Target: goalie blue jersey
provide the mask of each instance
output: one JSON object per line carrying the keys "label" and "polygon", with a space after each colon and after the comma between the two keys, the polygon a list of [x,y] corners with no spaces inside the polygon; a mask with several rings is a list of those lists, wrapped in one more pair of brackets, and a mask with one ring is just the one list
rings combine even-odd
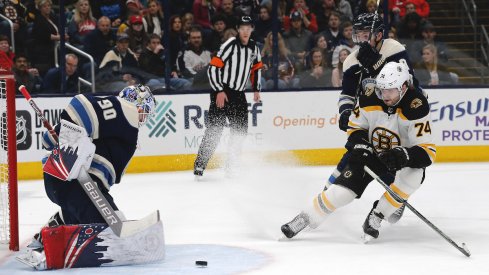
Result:
{"label": "goalie blue jersey", "polygon": [[[77,95],[72,99],[67,107],[61,114],[61,118],[74,123],[85,128],[96,147],[95,155],[88,172],[99,186],[104,186],[108,191],[114,183],[119,183],[124,172],[137,147],[139,115],[136,107],[132,104],[116,96],[105,96]],[[53,150],[55,142],[53,138],[46,132],[43,136],[43,145],[49,150]],[[55,128],[56,132],[59,133],[60,127],[58,123]]]}

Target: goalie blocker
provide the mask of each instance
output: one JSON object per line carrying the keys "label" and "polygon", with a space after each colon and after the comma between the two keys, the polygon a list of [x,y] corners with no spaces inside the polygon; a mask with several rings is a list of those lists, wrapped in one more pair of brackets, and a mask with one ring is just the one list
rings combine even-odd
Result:
{"label": "goalie blocker", "polygon": [[163,227],[162,223],[160,220],[145,229],[132,235],[121,238],[116,236],[107,224],[93,224],[65,225],[54,227],[44,227],[41,232],[44,246],[44,251],[33,251],[17,258],[21,262],[38,270],[71,268],[113,266],[144,264],[164,260],[165,254]]}

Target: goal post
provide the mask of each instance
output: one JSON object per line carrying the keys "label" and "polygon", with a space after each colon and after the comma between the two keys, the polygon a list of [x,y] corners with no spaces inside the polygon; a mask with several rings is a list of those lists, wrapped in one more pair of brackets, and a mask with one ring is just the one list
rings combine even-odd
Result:
{"label": "goal post", "polygon": [[16,95],[15,86],[15,80],[13,75],[9,72],[0,72],[0,159],[0,243],[8,244],[10,250],[19,251],[18,208],[17,169],[17,129],[15,99]]}

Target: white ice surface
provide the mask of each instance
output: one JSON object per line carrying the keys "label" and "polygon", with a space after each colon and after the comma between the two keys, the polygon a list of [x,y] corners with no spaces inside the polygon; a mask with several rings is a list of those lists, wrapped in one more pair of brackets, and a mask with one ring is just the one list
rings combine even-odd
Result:
{"label": "white ice surface", "polygon": [[[155,209],[160,209],[168,248],[166,262],[141,266],[62,270],[48,273],[94,274],[227,274],[239,272],[247,274],[359,274],[363,275],[396,274],[416,275],[421,274],[489,274],[489,163],[466,163],[461,164],[437,164],[428,168],[425,183],[409,200],[412,205],[458,244],[465,242],[472,253],[470,259],[464,256],[408,210],[398,224],[391,226],[383,222],[379,239],[365,245],[360,238],[362,231],[361,226],[374,201],[383,193],[382,187],[374,181],[370,184],[362,198],[337,211],[316,230],[303,232],[290,241],[278,242],[281,225],[291,219],[321,191],[326,180],[332,171],[332,167],[280,167],[268,165],[249,165],[244,168],[241,179],[237,180],[226,179],[222,170],[208,170],[201,182],[195,182],[191,171],[164,173],[140,174],[129,174],[123,177],[122,183],[113,187],[111,192],[117,204],[129,219],[139,219]],[[24,181],[19,184],[20,230],[21,250],[24,250],[30,238],[47,220],[57,208],[45,195],[44,188],[40,181]],[[0,274],[33,274],[30,269],[15,261],[14,254],[1,247],[0,252]],[[194,265],[195,260],[208,260],[208,268],[199,268]]]}

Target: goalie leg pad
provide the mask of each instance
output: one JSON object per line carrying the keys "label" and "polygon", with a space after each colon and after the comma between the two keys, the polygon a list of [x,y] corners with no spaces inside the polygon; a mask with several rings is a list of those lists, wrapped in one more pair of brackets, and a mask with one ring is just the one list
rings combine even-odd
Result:
{"label": "goalie leg pad", "polygon": [[93,224],[67,225],[50,228],[43,228],[42,233],[46,258],[46,265],[47,269],[54,269],[88,267],[114,266],[142,264],[164,260],[165,254],[163,228],[162,221],[158,222],[143,230],[132,235],[122,238],[116,236],[108,226],[107,224]]}

